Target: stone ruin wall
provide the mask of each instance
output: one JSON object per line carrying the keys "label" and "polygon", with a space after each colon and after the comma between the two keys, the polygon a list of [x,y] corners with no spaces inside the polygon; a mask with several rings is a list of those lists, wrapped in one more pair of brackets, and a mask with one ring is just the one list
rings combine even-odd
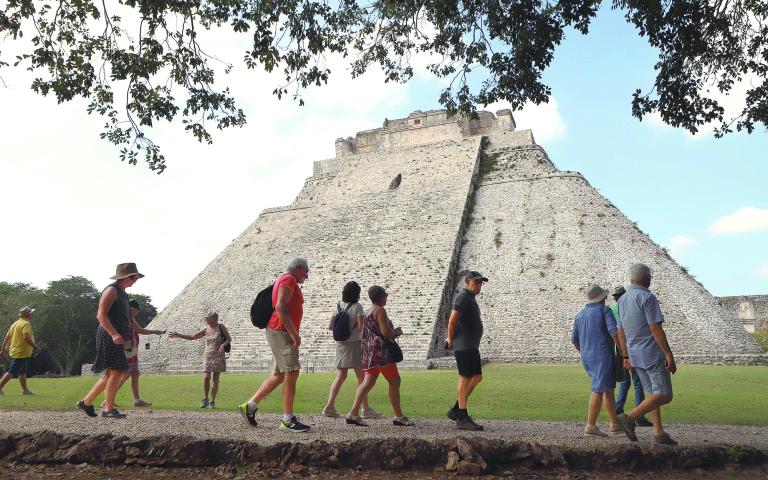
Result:
{"label": "stone ruin wall", "polygon": [[768,332],[768,295],[745,295],[743,296],[725,296],[718,299],[722,304],[724,308],[732,313],[748,332],[752,333],[757,332]]}
{"label": "stone ruin wall", "polygon": [[483,355],[494,361],[546,362],[579,359],[569,340],[573,319],[584,304],[584,287],[594,282],[612,290],[617,285],[628,285],[627,270],[630,263],[643,262],[653,269],[652,291],[657,295],[666,319],[665,328],[675,355],[683,361],[702,363],[727,360],[736,363],[754,363],[750,355],[761,354],[760,349],[728,311],[662,249],[603,197],[578,173],[557,171],[541,147],[510,145],[501,135],[489,135],[490,141],[482,156],[481,175],[475,195],[475,203],[459,262],[460,268],[477,269],[490,278],[479,299],[487,332],[482,349]]}
{"label": "stone ruin wall", "polygon": [[[228,371],[264,370],[271,367],[271,356],[262,331],[252,326],[248,317],[251,303],[257,292],[276,278],[295,255],[305,256],[310,264],[310,277],[302,289],[305,299],[305,314],[301,329],[303,339],[302,362],[306,368],[331,368],[336,346],[327,325],[345,282],[354,279],[363,287],[362,303],[367,307],[370,303],[365,292],[371,284],[382,284],[390,293],[388,308],[392,321],[406,332],[400,343],[410,365],[423,367],[437,317],[441,297],[458,253],[457,237],[476,171],[481,137],[476,136],[376,153],[346,156],[342,162],[326,161],[307,182],[293,204],[287,207],[265,210],[254,223],[206,267],[155,319],[151,328],[174,329],[190,333],[202,328],[202,314],[208,308],[216,308],[235,339],[228,363]],[[142,352],[142,361],[160,366],[170,372],[189,373],[200,370],[203,343],[148,337],[151,350]],[[402,184],[392,192],[387,187],[397,174],[402,174]]]}
{"label": "stone ruin wall", "polygon": [[[674,351],[702,364],[722,360],[722,354],[757,354],[759,348],[707,292],[575,172],[558,172],[528,131],[514,131],[514,120],[509,112],[481,113],[477,121],[448,121],[441,112],[414,112],[409,118],[385,122],[383,128],[358,134],[356,138],[337,141],[337,158],[315,162],[313,172],[291,206],[267,209],[199,274],[154,320],[151,327],[192,333],[202,328],[204,311],[215,308],[235,339],[228,363],[229,372],[247,372],[271,369],[272,360],[262,332],[251,325],[248,313],[255,294],[274,280],[294,256],[305,256],[310,264],[310,279],[304,284],[305,314],[302,324],[302,364],[306,370],[331,368],[336,347],[326,326],[345,282],[354,279],[363,286],[362,304],[370,305],[365,292],[371,284],[381,284],[390,291],[388,310],[393,321],[408,333],[401,338],[406,367],[426,367],[428,358],[446,355],[442,348],[443,331],[460,268],[477,268],[491,278],[480,299],[487,331],[481,353],[493,361],[571,361],[577,359],[568,339],[573,317],[583,304],[581,288],[592,280],[607,285],[626,284],[626,266],[635,261],[647,262],[656,270],[653,288],[661,299]],[[147,336],[151,349],[142,351],[142,368],[149,372],[195,373],[201,371],[203,343]],[[400,173],[403,183],[395,190],[387,189],[392,179]]]}

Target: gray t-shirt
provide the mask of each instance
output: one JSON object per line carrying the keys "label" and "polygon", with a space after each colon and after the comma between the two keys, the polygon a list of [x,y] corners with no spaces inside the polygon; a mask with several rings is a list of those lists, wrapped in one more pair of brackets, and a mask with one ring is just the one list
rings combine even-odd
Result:
{"label": "gray t-shirt", "polygon": [[650,325],[664,323],[664,318],[657,299],[646,287],[638,285],[631,285],[618,301],[618,307],[620,314],[618,321],[618,327],[624,330],[630,360],[633,366],[640,368],[651,368],[663,362],[665,358],[663,352],[653,336]]}
{"label": "gray t-shirt", "polygon": [[[349,323],[350,337],[343,342],[357,341],[361,341],[361,330],[357,324],[357,320],[358,316],[365,317],[365,311],[360,303],[354,302],[347,311],[349,318]],[[349,304],[345,302],[340,302],[339,305],[342,311],[346,309]],[[338,307],[334,309],[333,313],[334,317],[338,311]]]}
{"label": "gray t-shirt", "polygon": [[462,289],[462,291],[455,297],[452,308],[460,312],[454,336],[454,351],[458,351],[474,349],[479,349],[481,340],[483,333],[483,325],[481,319],[479,307],[475,299],[475,295],[467,289]]}

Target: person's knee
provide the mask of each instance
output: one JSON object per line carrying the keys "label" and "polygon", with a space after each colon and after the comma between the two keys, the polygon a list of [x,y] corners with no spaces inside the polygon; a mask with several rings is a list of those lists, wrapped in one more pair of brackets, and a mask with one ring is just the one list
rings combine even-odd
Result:
{"label": "person's knee", "polygon": [[393,387],[399,388],[401,384],[401,378],[398,374],[398,376],[395,376],[388,379],[389,385]]}
{"label": "person's knee", "polygon": [[211,377],[211,373],[209,372],[205,372],[204,374],[204,378],[206,381],[210,381]]}
{"label": "person's knee", "polygon": [[475,385],[479,384],[483,379],[483,378],[482,374],[479,374],[472,377],[472,380]]}
{"label": "person's knee", "polygon": [[668,394],[666,393],[661,394],[659,398],[659,401],[661,405],[665,405],[671,402],[673,398],[673,394],[674,393],[670,392]]}
{"label": "person's knee", "polygon": [[340,380],[346,380],[348,373],[347,369],[338,369],[337,372],[337,378]]}

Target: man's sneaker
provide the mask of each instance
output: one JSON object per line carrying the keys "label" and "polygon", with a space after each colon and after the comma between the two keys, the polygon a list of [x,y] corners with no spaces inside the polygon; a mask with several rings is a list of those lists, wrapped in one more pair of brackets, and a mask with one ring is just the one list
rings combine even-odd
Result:
{"label": "man's sneaker", "polygon": [[635,425],[639,427],[652,427],[653,425],[646,417],[642,416],[635,420]]}
{"label": "man's sneaker", "polygon": [[113,410],[106,411],[102,411],[101,417],[106,418],[114,418],[112,419],[125,418],[126,414],[120,412],[115,408],[111,409]]}
{"label": "man's sneaker", "polygon": [[338,412],[336,411],[335,407],[328,405],[326,405],[322,411],[322,415],[331,418],[339,418],[340,416]]}
{"label": "man's sneaker", "polygon": [[618,423],[626,435],[630,440],[634,442],[638,441],[635,431],[635,424],[633,420],[625,414],[620,414],[617,418]]}
{"label": "man's sneaker", "polygon": [[147,402],[142,399],[136,399],[135,401],[134,399],[133,406],[136,407],[149,407],[153,404],[151,402]]}
{"label": "man's sneaker", "polygon": [[621,435],[625,434],[621,426],[617,423],[615,424],[611,424],[610,426],[610,430],[609,430],[611,435]]}
{"label": "man's sneaker", "polygon": [[369,425],[365,423],[360,416],[346,415],[345,420],[346,424],[350,425],[363,426],[367,426]]}
{"label": "man's sneaker", "polygon": [[456,409],[452,407],[446,414],[447,418],[455,422],[459,419],[457,410]]}
{"label": "man's sneaker", "polygon": [[34,394],[31,390],[27,389],[25,390],[23,390],[22,394],[25,395],[34,395]]}
{"label": "man's sneaker", "polygon": [[289,422],[281,420],[279,427],[280,429],[296,433],[301,433],[309,431],[310,427],[306,425],[299,422],[296,416],[293,416]]}
{"label": "man's sneaker", "polygon": [[201,402],[199,409],[200,408],[207,408],[209,404],[209,403],[208,399],[203,399]]}
{"label": "man's sneaker", "polygon": [[466,417],[457,419],[456,424],[457,429],[461,430],[474,431],[480,431],[484,430],[484,426],[477,424],[471,417],[467,416]]}
{"label": "man's sneaker", "polygon": [[666,432],[661,435],[655,436],[654,437],[654,443],[657,444],[665,445],[674,446],[678,445],[678,442],[673,439]]}
{"label": "man's sneaker", "polygon": [[393,420],[393,425],[396,426],[415,426],[415,423],[405,416],[401,416],[403,417],[394,417]]}
{"label": "man's sneaker", "polygon": [[243,417],[250,425],[255,427],[257,426],[257,422],[255,417],[258,410],[258,408],[252,409],[247,402],[243,404],[237,406],[240,413]]}
{"label": "man's sneaker", "polygon": [[97,417],[97,413],[96,415],[93,405],[85,405],[83,400],[81,400],[77,402],[76,407],[84,411],[89,417]]}
{"label": "man's sneaker", "polygon": [[600,430],[596,425],[594,426],[586,425],[584,431],[585,435],[590,435],[603,437],[607,437],[609,435],[608,434]]}
{"label": "man's sneaker", "polygon": [[363,419],[379,419],[383,417],[383,415],[371,407],[367,407],[369,408],[364,408],[362,411],[362,415],[361,415]]}
{"label": "man's sneaker", "polygon": [[216,409],[216,406],[215,401],[211,401],[208,406],[207,408],[210,409]]}

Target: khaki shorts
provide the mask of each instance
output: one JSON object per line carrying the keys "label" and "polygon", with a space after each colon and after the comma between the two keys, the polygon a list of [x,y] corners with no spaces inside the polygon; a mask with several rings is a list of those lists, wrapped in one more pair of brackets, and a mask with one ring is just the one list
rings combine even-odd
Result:
{"label": "khaki shorts", "polygon": [[266,336],[267,342],[272,351],[274,361],[273,366],[273,370],[282,373],[296,371],[301,369],[299,361],[299,353],[298,348],[293,347],[290,337],[287,331],[275,330],[266,327]]}
{"label": "khaki shorts", "polygon": [[336,347],[336,368],[355,368],[362,369],[361,346],[361,340],[354,340],[352,341],[347,341],[337,342]]}

